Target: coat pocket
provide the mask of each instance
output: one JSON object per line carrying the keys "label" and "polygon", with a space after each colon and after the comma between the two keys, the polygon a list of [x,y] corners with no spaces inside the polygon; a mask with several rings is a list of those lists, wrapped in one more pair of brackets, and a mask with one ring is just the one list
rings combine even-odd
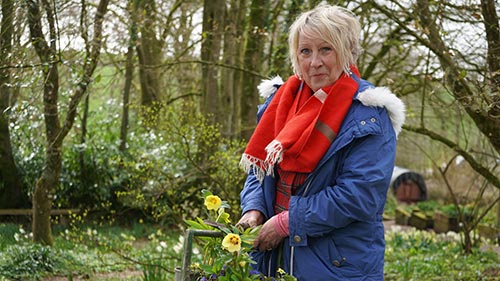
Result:
{"label": "coat pocket", "polygon": [[339,251],[333,238],[331,236],[328,240],[328,256],[330,261],[331,262],[329,263],[335,267],[342,267],[345,261],[346,263],[347,258],[342,255]]}

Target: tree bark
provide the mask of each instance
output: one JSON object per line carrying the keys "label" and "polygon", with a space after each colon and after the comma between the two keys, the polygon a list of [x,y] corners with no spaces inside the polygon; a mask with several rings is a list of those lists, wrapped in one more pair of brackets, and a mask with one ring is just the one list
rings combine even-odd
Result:
{"label": "tree bark", "polygon": [[[481,0],[481,7],[485,28],[488,47],[487,52],[487,62],[491,80],[491,91],[495,93],[500,92],[500,29],[499,18],[496,12],[495,0]],[[500,117],[500,99],[496,99],[496,105],[492,107],[491,112],[492,116]]]}
{"label": "tree bark", "polygon": [[[263,52],[266,36],[266,24],[269,13],[268,4],[269,6],[269,1],[261,0],[253,0],[250,9],[250,23],[247,32],[247,36],[244,59],[244,67],[251,70],[258,72],[262,69]],[[242,95],[241,104],[242,135],[245,139],[249,139],[256,125],[256,118],[257,106],[259,102],[257,87],[260,82],[260,77],[254,76],[248,76],[243,79]]]}
{"label": "tree bark", "polygon": [[130,94],[133,76],[134,66],[133,61],[137,35],[137,23],[136,8],[133,1],[129,1],[129,14],[131,20],[129,30],[129,44],[127,50],[126,60],[125,75],[125,83],[123,93],[123,103],[121,123],[120,130],[120,142],[119,151],[125,151],[127,146],[127,138],[129,114],[129,106]]}
{"label": "tree bark", "polygon": [[161,83],[159,67],[162,56],[161,42],[156,37],[156,22],[157,14],[155,0],[138,0],[139,5],[137,11],[140,18],[139,22],[140,26],[140,38],[138,39],[137,52],[139,60],[139,73],[141,89],[141,105],[151,109],[161,100]]}
{"label": "tree bark", "polygon": [[[241,71],[229,68],[223,68],[221,71],[221,106],[224,110],[220,112],[221,116],[219,119],[221,122],[224,135],[228,137],[240,137],[239,133],[240,129],[239,118],[241,109],[239,103],[241,92]],[[246,1],[232,0],[229,9],[226,14],[226,18],[224,32],[224,45],[223,64],[229,65],[242,66],[242,55],[241,51],[244,46],[244,26],[246,6]]]}
{"label": "tree bark", "polygon": [[202,64],[202,78],[203,100],[201,108],[203,112],[212,123],[218,121],[217,114],[220,108],[219,85],[219,67],[215,65],[219,64],[219,58],[221,49],[224,21],[225,1],[221,0],[204,0],[203,23],[202,30],[203,36],[203,40],[201,48],[201,57],[202,61],[210,62],[214,64]]}
{"label": "tree bark", "polygon": [[[9,108],[11,105],[11,86],[9,85],[11,80],[11,74],[9,68],[2,68],[0,71],[0,208],[19,208],[24,206],[27,200],[24,195],[22,179],[19,172],[14,159],[10,138],[9,121]],[[13,29],[13,0],[5,0],[1,2],[2,8],[2,17],[0,33],[0,65],[8,66],[11,62]]]}

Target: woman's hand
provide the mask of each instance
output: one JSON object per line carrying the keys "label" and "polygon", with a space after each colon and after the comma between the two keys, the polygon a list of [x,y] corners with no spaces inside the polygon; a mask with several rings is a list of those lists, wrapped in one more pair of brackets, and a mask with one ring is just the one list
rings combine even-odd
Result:
{"label": "woman's hand", "polygon": [[262,227],[257,238],[255,239],[254,244],[254,248],[260,251],[268,251],[279,246],[284,237],[277,232],[275,224],[278,216],[274,216],[266,222]]}
{"label": "woman's hand", "polygon": [[250,210],[243,214],[243,215],[239,221],[236,226],[240,226],[245,229],[248,228],[253,228],[257,226],[262,224],[264,221],[264,216],[260,211],[256,210]]}

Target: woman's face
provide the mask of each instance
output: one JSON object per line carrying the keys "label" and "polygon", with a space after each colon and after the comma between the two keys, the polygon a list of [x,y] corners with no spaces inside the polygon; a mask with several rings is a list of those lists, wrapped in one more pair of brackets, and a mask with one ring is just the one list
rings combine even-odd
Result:
{"label": "woman's face", "polygon": [[301,33],[299,36],[297,53],[298,57],[299,73],[304,80],[313,91],[316,91],[323,87],[331,85],[339,78],[343,71],[343,68],[338,64],[335,50],[332,45],[320,38],[314,38],[308,37]]}

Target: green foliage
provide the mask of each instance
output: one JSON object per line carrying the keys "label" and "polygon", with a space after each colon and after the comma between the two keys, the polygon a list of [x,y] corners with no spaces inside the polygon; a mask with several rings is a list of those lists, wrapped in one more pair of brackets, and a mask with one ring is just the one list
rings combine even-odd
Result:
{"label": "green foliage", "polygon": [[[11,140],[15,161],[19,169],[23,182],[27,196],[31,196],[37,179],[40,175],[44,164],[44,154],[45,152],[43,130],[44,126],[43,115],[41,109],[34,102],[22,101],[13,106],[10,113],[11,123],[9,124],[10,130]],[[28,120],[31,122],[26,122]]]}
{"label": "green foliage", "polygon": [[23,279],[30,278],[37,279],[41,277],[43,273],[49,272],[53,272],[56,264],[62,262],[51,248],[47,246],[43,246],[39,244],[31,244],[23,246],[15,245],[7,248],[2,259],[2,262],[0,266],[0,274],[8,278],[17,279]]}
{"label": "green foliage", "polygon": [[[50,247],[39,244],[30,243],[28,239],[32,238],[21,227],[14,235],[15,243],[6,246],[0,255],[0,276],[16,280],[37,280],[48,274],[58,273],[61,269],[65,269],[69,263],[75,262],[72,257]],[[8,236],[3,231],[7,229],[2,227],[2,235],[6,237]],[[12,241],[7,238],[7,241]]]}
{"label": "green foliage", "polygon": [[[126,270],[138,273],[144,270],[151,272],[153,267],[157,265],[156,276],[163,278],[147,280],[173,280],[173,269],[179,265],[182,246],[179,241],[179,233],[170,230],[166,232],[157,226],[137,224],[130,228],[114,226],[102,226],[96,229],[83,224],[78,227],[54,232],[55,242],[52,248],[31,243],[31,235],[18,226],[14,225],[0,225],[0,245],[7,245],[0,252],[0,280],[5,277],[9,280],[36,280],[52,276],[67,277],[69,281],[74,277],[81,276],[85,279],[98,280],[104,280],[96,276],[119,276],[119,273]],[[124,278],[106,278],[105,280],[124,280]],[[12,238],[12,229],[17,229]]]}
{"label": "green foliage", "polygon": [[[140,263],[142,267],[143,277],[143,281],[152,281],[171,280],[171,271],[175,264],[171,262],[177,260],[173,258],[172,252],[168,250],[173,248],[172,243],[164,241],[162,240],[166,237],[164,235],[160,230],[154,234],[150,235],[148,238],[150,242],[148,246],[149,250],[144,253],[140,258]],[[151,248],[154,247],[154,250]],[[177,249],[178,252],[178,246]]]}
{"label": "green foliage", "polygon": [[395,217],[395,211],[398,206],[397,207],[398,204],[396,199],[391,190],[390,189],[387,195],[387,199],[384,208],[384,215],[388,217],[393,218]]}
{"label": "green foliage", "polygon": [[453,204],[449,204],[445,205],[438,209],[440,210],[445,214],[450,217],[458,217],[458,213],[457,208],[460,208],[460,210],[462,213],[466,218],[471,216],[473,208],[474,207],[470,205],[466,205],[462,206],[463,205],[458,206],[458,207]]}
{"label": "green foliage", "polygon": [[421,201],[416,203],[416,208],[428,215],[432,215],[436,209],[438,209],[441,205],[438,201],[432,200],[424,200],[426,201]]}
{"label": "green foliage", "polygon": [[[0,266],[0,280],[29,280],[56,277],[74,278],[81,277],[93,280],[137,280],[137,274],[130,278],[118,277],[125,270],[143,274],[142,280],[173,280],[174,269],[180,266],[184,241],[184,236],[179,232],[149,224],[136,224],[126,228],[114,225],[100,226],[81,224],[74,228],[54,232],[54,246],[50,248],[30,243],[31,235],[18,226],[10,224],[0,224]],[[436,234],[431,231],[423,231],[394,227],[386,232],[385,280],[495,280],[500,269],[500,260],[498,254],[493,251],[474,249],[471,255],[463,255],[460,242],[462,238],[458,233]],[[203,251],[199,252],[194,248],[195,261],[202,261]],[[483,241],[483,248],[487,249],[492,246]],[[26,260],[32,263],[21,266]],[[282,274],[283,281],[286,275]]]}
{"label": "green foliage", "polygon": [[[260,231],[260,227],[244,229],[231,223],[230,216],[226,211],[229,207],[226,201],[222,201],[220,197],[207,190],[202,190],[202,198],[206,207],[205,212],[206,219],[202,219],[198,217],[194,220],[185,220],[191,231],[210,231],[216,233],[220,233],[223,238],[201,235],[199,240],[203,248],[201,261],[191,265],[191,274],[202,280],[218,280],[222,281],[241,280],[249,281],[254,280],[267,280],[263,275],[251,269],[254,262],[249,254],[252,250],[254,241]],[[272,279],[278,281],[297,280],[291,276],[287,275],[284,271],[280,270],[276,278]],[[191,241],[186,241],[186,243],[191,243]]]}
{"label": "green foliage", "polygon": [[16,240],[15,239],[15,235],[19,230],[19,226],[12,224],[0,224],[0,251],[3,251],[6,247],[10,245],[15,244]]}
{"label": "green foliage", "polygon": [[[461,238],[459,234],[452,232],[445,234],[436,234],[430,231],[423,231],[417,230],[405,231],[397,227],[386,233],[386,239],[387,245],[385,257],[385,280],[392,280],[491,280],[497,274],[500,269],[500,258],[495,252],[489,251],[482,251],[475,249],[471,255],[464,255],[462,249],[461,242]],[[488,272],[493,272],[493,276]]]}
{"label": "green foliage", "polygon": [[123,172],[128,176],[122,185],[121,191],[116,192],[118,200],[127,206],[144,210],[149,213],[153,220],[165,223],[175,223],[182,220],[183,216],[190,215],[199,210],[200,199],[196,195],[205,187],[224,195],[232,204],[236,201],[245,176],[238,164],[241,154],[243,143],[223,138],[220,132],[220,127],[211,123],[194,109],[194,104],[183,104],[182,108],[172,107],[163,108],[161,113],[152,125],[148,123],[149,129],[137,135],[133,134],[128,141],[130,145],[126,156],[120,159]]}
{"label": "green foliage", "polygon": [[[121,109],[117,100],[111,98],[92,103],[88,121],[85,142],[81,144],[81,125],[76,121],[73,132],[66,138],[63,148],[63,164],[60,184],[55,191],[54,202],[55,208],[80,208],[108,214],[105,219],[109,219],[119,213],[132,212],[138,217],[153,222],[161,222],[167,224],[177,224],[186,215],[198,211],[199,199],[196,195],[202,188],[209,188],[225,196],[231,204],[236,203],[246,174],[238,166],[244,142],[221,137],[220,126],[211,123],[203,116],[197,112],[195,105],[184,103],[166,106],[156,106],[154,118],[144,119],[147,124],[140,121],[130,124],[126,151],[119,151],[120,119]],[[13,109],[12,136],[16,160],[20,168],[27,187],[26,193],[30,196],[44,164],[44,135],[39,133],[43,123],[40,109],[26,103],[21,103]],[[140,120],[131,109],[131,120]],[[33,120],[30,124],[22,120]],[[131,107],[137,111],[146,111]]]}

